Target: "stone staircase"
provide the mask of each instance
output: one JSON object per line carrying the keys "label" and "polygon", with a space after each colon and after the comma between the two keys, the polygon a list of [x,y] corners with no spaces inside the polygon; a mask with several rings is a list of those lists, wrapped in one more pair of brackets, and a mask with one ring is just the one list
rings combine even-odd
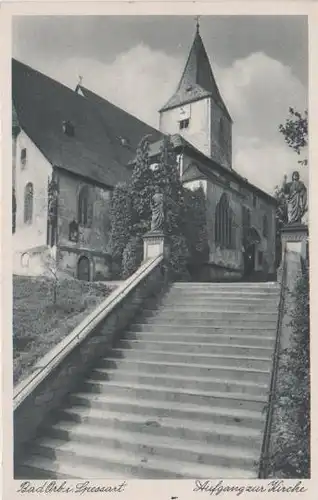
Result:
{"label": "stone staircase", "polygon": [[267,402],[278,314],[279,286],[273,283],[175,283],[156,305],[145,310],[106,357],[100,358],[87,379],[43,428],[37,438],[28,449],[28,455],[16,470],[16,478],[136,478],[165,479],[188,478],[257,478],[265,420],[264,408]]}

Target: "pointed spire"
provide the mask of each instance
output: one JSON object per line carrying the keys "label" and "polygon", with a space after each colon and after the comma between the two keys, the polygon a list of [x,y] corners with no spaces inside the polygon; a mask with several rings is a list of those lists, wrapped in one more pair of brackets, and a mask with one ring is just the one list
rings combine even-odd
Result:
{"label": "pointed spire", "polygon": [[177,90],[161,111],[182,105],[205,97],[212,96],[215,100],[226,113],[230,117],[219,91],[212,71],[208,56],[205,49],[200,33],[199,16],[196,16],[196,31],[193,43],[182,75],[178,85]]}
{"label": "pointed spire", "polygon": [[83,76],[79,75],[78,78],[78,84],[76,85],[75,92],[78,93],[82,84],[83,80]]}
{"label": "pointed spire", "polygon": [[196,22],[196,33],[199,34],[200,23],[199,25],[200,16],[198,14],[195,18]]}

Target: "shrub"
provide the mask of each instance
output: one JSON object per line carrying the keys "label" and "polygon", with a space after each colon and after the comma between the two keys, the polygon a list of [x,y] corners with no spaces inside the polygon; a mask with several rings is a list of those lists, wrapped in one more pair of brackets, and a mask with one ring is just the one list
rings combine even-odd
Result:
{"label": "shrub", "polygon": [[189,274],[187,268],[189,253],[187,243],[185,237],[181,235],[174,235],[170,237],[170,250],[169,261],[167,265],[168,271],[172,280],[189,281]]}
{"label": "shrub", "polygon": [[132,220],[131,219],[131,194],[129,186],[125,183],[121,183],[116,185],[112,195],[110,210],[111,233],[110,234],[110,251],[114,264],[114,268],[118,267],[121,268],[121,265],[123,252],[128,242],[131,229]]}
{"label": "shrub", "polygon": [[131,237],[126,246],[123,253],[122,266],[122,278],[126,279],[132,275],[136,271],[140,265],[142,261],[143,255],[143,243],[141,238],[137,236]]}
{"label": "shrub", "polygon": [[198,265],[208,261],[209,253],[206,213],[206,205],[205,194],[201,186],[194,191],[187,189],[184,190],[185,196],[185,234],[189,251],[189,258],[190,264],[194,264]]}
{"label": "shrub", "polygon": [[277,388],[275,398],[275,415],[273,439],[273,448],[269,464],[271,477],[298,478],[310,478],[310,393],[309,320],[309,276],[308,269],[304,269],[304,273],[297,280],[294,293],[295,306],[292,312],[292,320],[290,324],[292,331],[290,346],[280,353],[280,357]]}

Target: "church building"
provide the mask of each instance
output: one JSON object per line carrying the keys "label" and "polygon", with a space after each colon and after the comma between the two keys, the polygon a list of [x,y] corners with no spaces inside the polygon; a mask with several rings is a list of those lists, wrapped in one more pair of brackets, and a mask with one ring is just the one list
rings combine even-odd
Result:
{"label": "church building", "polygon": [[157,130],[87,89],[81,84],[72,90],[18,61],[12,61],[12,95],[13,107],[12,130],[13,185],[12,206],[13,211],[12,224],[14,255],[14,273],[41,274],[51,258],[59,269],[69,275],[85,280],[111,279],[111,256],[108,249],[110,224],[108,215],[111,192],[117,183],[129,180],[132,164],[138,143],[146,135],[150,135],[150,157],[154,164],[157,160],[163,135],[170,134],[178,158],[180,175],[185,186],[192,189],[202,186],[206,196],[209,259],[199,271],[197,279],[209,280],[240,279],[245,275],[268,279],[275,275],[275,199],[236,172],[232,165],[232,118],[218,89],[198,27],[177,89],[159,111],[159,126]]}

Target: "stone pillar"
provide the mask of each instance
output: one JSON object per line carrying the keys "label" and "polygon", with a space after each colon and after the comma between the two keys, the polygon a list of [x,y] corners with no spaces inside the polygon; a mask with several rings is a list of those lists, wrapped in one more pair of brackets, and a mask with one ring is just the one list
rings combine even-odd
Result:
{"label": "stone pillar", "polygon": [[306,258],[306,250],[308,238],[308,226],[302,224],[297,223],[288,225],[281,229],[282,249],[283,254],[285,250],[298,253],[301,257]]}
{"label": "stone pillar", "polygon": [[150,231],[143,236],[144,245],[143,256],[144,260],[148,260],[156,257],[162,254],[166,260],[169,254],[169,249],[166,236],[163,232],[159,231]]}

